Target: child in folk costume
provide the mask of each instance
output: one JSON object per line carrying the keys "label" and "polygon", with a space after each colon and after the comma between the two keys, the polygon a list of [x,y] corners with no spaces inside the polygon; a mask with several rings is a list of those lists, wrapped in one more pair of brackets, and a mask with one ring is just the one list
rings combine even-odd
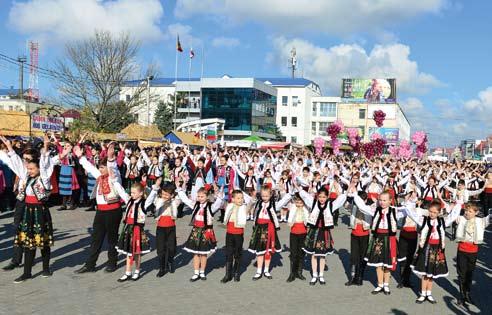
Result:
{"label": "child in folk costume", "polygon": [[200,157],[195,164],[189,155],[187,159],[187,164],[190,169],[191,173],[191,182],[192,186],[191,193],[193,196],[196,195],[198,190],[205,186],[205,181],[208,173],[212,165],[212,160],[206,161],[204,157]]}
{"label": "child in folk costume", "polygon": [[479,210],[476,204],[470,203],[465,206],[464,215],[461,216],[456,220],[458,224],[456,239],[458,243],[458,247],[456,263],[460,290],[460,296],[458,300],[458,304],[466,305],[466,303],[474,304],[470,294],[474,269],[476,264],[479,249],[479,245],[484,243],[484,232],[486,227],[492,223],[492,215],[489,213],[487,217],[480,218],[476,216]]}
{"label": "child in folk costume", "polygon": [[159,271],[156,276],[160,278],[164,276],[167,272],[174,273],[175,270],[174,259],[176,252],[176,225],[175,221],[177,217],[180,200],[174,197],[176,187],[171,183],[164,184],[161,189],[161,179],[159,178],[154,185],[152,190],[145,203],[145,208],[148,208],[152,204],[155,206],[156,212],[155,216],[157,221],[156,234],[156,248],[159,261]]}
{"label": "child in folk costume", "polygon": [[73,148],[74,153],[79,159],[81,166],[96,179],[96,185],[92,193],[96,200],[97,206],[97,210],[94,219],[91,245],[89,250],[90,254],[84,266],[74,272],[80,273],[95,272],[95,266],[105,237],[107,237],[109,247],[108,252],[108,263],[105,272],[115,272],[117,263],[117,252],[116,248],[118,240],[118,233],[120,222],[122,217],[121,204],[120,199],[127,203],[129,198],[119,181],[117,174],[117,167],[114,156],[114,145],[110,145],[107,153],[107,157],[101,159],[98,168],[91,164],[83,155],[82,149],[77,146]]}
{"label": "child in folk costume", "polygon": [[8,152],[8,158],[5,162],[19,178],[18,193],[17,200],[21,202],[16,205],[22,205],[24,209],[21,221],[17,228],[16,234],[14,238],[14,247],[23,248],[25,257],[23,274],[13,281],[16,283],[20,283],[32,277],[32,267],[34,264],[36,249],[40,247],[43,263],[43,268],[42,277],[48,277],[52,274],[49,267],[50,256],[51,252],[50,247],[53,246],[53,232],[52,221],[49,209],[47,203],[51,187],[50,180],[54,165],[49,156],[48,148],[49,140],[45,137],[44,147],[39,161],[34,159],[25,164],[13,149],[11,143],[3,137],[0,139],[6,144]]}
{"label": "child in folk costume", "polygon": [[303,263],[305,254],[303,248],[307,232],[306,226],[309,215],[309,211],[302,199],[297,193],[293,198],[293,203],[290,204],[289,209],[289,213],[287,221],[291,229],[290,232],[289,242],[290,254],[290,274],[286,282],[291,282],[295,280],[295,278],[302,280],[307,279],[302,275]]}
{"label": "child in folk costume", "polygon": [[231,194],[231,203],[228,204],[226,208],[223,223],[227,226],[225,243],[226,259],[226,273],[224,277],[220,282],[224,283],[230,282],[234,276],[234,281],[239,282],[240,280],[240,265],[243,247],[244,237],[244,228],[246,225],[246,220],[249,207],[248,206],[252,199],[246,194],[239,190],[234,190]]}
{"label": "child in folk costume", "polygon": [[352,185],[349,189],[349,193],[354,196],[354,201],[359,210],[365,214],[372,216],[372,223],[371,227],[372,237],[368,246],[368,250],[364,259],[367,265],[376,268],[378,285],[371,293],[376,294],[383,292],[386,296],[390,294],[389,283],[391,275],[390,271],[396,270],[397,262],[397,241],[396,237],[398,220],[405,215],[404,208],[399,208],[391,207],[391,194],[385,191],[379,195],[377,204],[368,205],[356,194],[357,188]]}
{"label": "child in folk costume", "polygon": [[445,218],[440,216],[442,200],[433,200],[429,206],[427,216],[421,215],[409,206],[406,211],[408,216],[417,223],[420,229],[420,234],[418,250],[411,266],[415,274],[422,277],[421,284],[421,293],[416,302],[420,304],[427,300],[434,305],[436,301],[432,296],[432,288],[433,280],[442,277],[448,276],[448,271],[445,253],[445,228],[451,225],[453,221],[457,219],[460,213],[461,207],[461,202],[458,202],[453,208],[450,214]]}
{"label": "child in folk costume", "polygon": [[[289,171],[285,170],[281,172],[281,176],[278,182],[278,183],[277,187],[280,195],[280,197],[282,197],[286,194],[290,194],[292,193],[294,189]],[[280,217],[279,223],[286,222],[287,222],[288,206],[290,205],[286,204],[280,211],[281,216]]]}
{"label": "child in folk costume", "polygon": [[[230,202],[231,198],[230,192],[232,192],[235,180],[235,172],[233,168],[228,165],[228,155],[224,155],[219,158],[220,165],[217,168],[217,173],[215,178],[215,182],[219,188],[224,194],[224,201]],[[220,208],[221,214],[219,221],[223,221],[225,210],[224,208]]]}
{"label": "child in folk costume", "polygon": [[277,216],[276,209],[281,208],[287,204],[291,198],[291,194],[286,194],[280,201],[275,202],[271,187],[263,185],[260,191],[260,200],[258,200],[255,206],[255,222],[253,228],[253,232],[250,241],[248,251],[249,251],[257,255],[257,271],[252,280],[259,280],[263,275],[268,279],[272,279],[269,269],[272,253],[281,252],[281,246],[278,237],[277,232],[280,228]]}
{"label": "child in folk costume", "polygon": [[[309,285],[315,285],[318,280],[322,285],[326,284],[324,277],[324,272],[326,261],[326,256],[334,252],[334,243],[331,231],[334,227],[333,212],[343,206],[346,200],[346,194],[342,194],[333,201],[328,200],[329,194],[326,188],[321,188],[316,197],[313,197],[308,193],[303,190],[299,190],[299,194],[305,204],[311,206],[311,211],[307,222],[308,228],[303,250],[307,253],[311,255],[312,277]],[[319,273],[318,271],[319,264]]]}
{"label": "child in folk costume", "polygon": [[141,170],[143,166],[141,160],[139,159],[134,155],[130,155],[129,159],[126,155],[124,161],[127,167],[126,170],[125,176],[126,180],[126,184],[125,189],[129,194],[131,188],[135,183],[139,183],[141,180]]}
{"label": "child in folk costume", "polygon": [[[137,281],[140,276],[140,271],[141,255],[150,252],[149,240],[145,233],[144,228],[146,213],[144,194],[144,186],[139,183],[134,183],[131,188],[131,197],[128,202],[127,205],[124,218],[124,226],[119,238],[118,244],[116,248],[118,252],[126,255],[126,270],[124,275],[118,279],[118,282],[124,282],[131,278],[133,281]],[[135,270],[132,276],[131,272],[133,262],[135,262]]]}
{"label": "child in folk costume", "polygon": [[[247,173],[243,173],[238,167],[233,166],[236,173],[242,180],[242,183],[241,190],[245,192],[249,197],[254,198],[256,194],[256,191],[258,182],[255,175],[254,176],[254,171],[253,167],[249,167],[246,172]],[[248,207],[247,221],[248,220],[249,221],[253,220],[253,214],[254,210],[252,207]]]}
{"label": "child in folk costume", "polygon": [[72,195],[74,191],[80,189],[80,188],[75,171],[75,163],[74,158],[71,153],[72,148],[72,144],[68,142],[62,147],[57,140],[58,153],[59,151],[60,155],[64,150],[69,152],[64,157],[60,159],[61,169],[60,167],[59,182],[59,193],[62,197],[62,205],[58,210],[64,210],[68,209],[68,204],[70,204],[70,210],[74,210],[77,206],[74,200]]}
{"label": "child in folk costume", "polygon": [[[350,254],[351,277],[348,282],[345,283],[346,286],[356,285],[361,286],[363,283],[363,279],[366,262],[364,261],[364,257],[367,251],[369,241],[372,216],[362,212],[357,206],[352,206],[350,214],[350,227],[351,231]],[[368,194],[363,191],[359,191],[358,194],[360,198],[366,202],[368,200],[372,201],[377,199],[373,194],[370,199]]]}
{"label": "child in folk costume", "polygon": [[163,175],[163,171],[160,164],[161,164],[158,156],[154,156],[150,159],[146,152],[145,151],[143,145],[139,143],[140,151],[141,149],[140,153],[142,158],[148,166],[148,169],[146,175],[146,185],[149,190],[150,190],[155,183],[157,179]]}
{"label": "child in folk costume", "polygon": [[218,189],[215,189],[217,197],[213,205],[208,199],[208,194],[207,187],[203,187],[198,190],[196,196],[196,201],[189,199],[184,191],[184,184],[182,189],[178,190],[178,196],[181,201],[193,210],[190,223],[193,227],[189,236],[185,244],[184,250],[193,254],[193,261],[194,273],[190,280],[192,282],[199,280],[207,280],[205,275],[207,259],[207,255],[216,251],[217,243],[213,227],[213,215],[220,207],[223,202],[223,198],[218,195]]}

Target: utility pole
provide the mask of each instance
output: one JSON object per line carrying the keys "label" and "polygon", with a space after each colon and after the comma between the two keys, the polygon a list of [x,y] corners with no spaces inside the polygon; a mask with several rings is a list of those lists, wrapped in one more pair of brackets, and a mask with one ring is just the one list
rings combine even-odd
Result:
{"label": "utility pole", "polygon": [[148,76],[147,79],[147,101],[146,99],[147,107],[147,126],[150,126],[150,81],[153,80],[154,77],[152,76]]}
{"label": "utility pole", "polygon": [[294,46],[291,51],[291,56],[289,60],[290,64],[289,67],[292,71],[292,78],[295,78],[295,72],[297,68],[297,67],[296,48]]}
{"label": "utility pole", "polygon": [[18,95],[21,100],[23,100],[23,76],[24,64],[27,60],[26,56],[20,56],[16,59],[19,63],[19,91]]}

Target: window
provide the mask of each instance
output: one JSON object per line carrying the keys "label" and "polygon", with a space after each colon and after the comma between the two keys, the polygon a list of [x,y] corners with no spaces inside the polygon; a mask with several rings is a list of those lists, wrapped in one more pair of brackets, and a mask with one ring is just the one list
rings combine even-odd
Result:
{"label": "window", "polygon": [[131,96],[127,94],[126,97],[126,102],[130,102],[131,98]]}
{"label": "window", "polygon": [[287,106],[288,104],[288,96],[282,96],[282,106]]}
{"label": "window", "polygon": [[327,129],[329,125],[329,122],[320,122],[319,125],[319,135],[322,136],[327,136],[326,128]]}
{"label": "window", "polygon": [[297,143],[297,138],[298,137],[295,136],[291,137],[291,143]]}
{"label": "window", "polygon": [[317,133],[317,124],[316,122],[312,122],[311,133],[312,135],[316,135]]}
{"label": "window", "polygon": [[320,116],[323,117],[336,117],[336,103],[329,103],[323,102],[325,103],[320,103]]}
{"label": "window", "polygon": [[297,127],[297,117],[292,117],[291,119],[291,123],[292,127]]}
{"label": "window", "polygon": [[317,116],[317,104],[318,103],[314,102],[312,104],[312,116]]}
{"label": "window", "polygon": [[281,117],[281,126],[287,126],[287,117]]}
{"label": "window", "polygon": [[298,105],[299,101],[298,96],[292,96],[292,106],[295,107]]}
{"label": "window", "polygon": [[365,119],[366,117],[366,109],[359,109],[359,119]]}

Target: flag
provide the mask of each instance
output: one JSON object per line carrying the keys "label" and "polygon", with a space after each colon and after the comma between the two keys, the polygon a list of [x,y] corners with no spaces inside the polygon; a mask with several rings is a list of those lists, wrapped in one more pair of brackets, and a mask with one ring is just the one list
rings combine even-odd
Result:
{"label": "flag", "polygon": [[190,51],[190,59],[193,59],[195,55],[194,50],[193,52],[193,48],[191,48]]}
{"label": "flag", "polygon": [[179,35],[177,36],[177,40],[176,47],[177,51],[182,52],[183,52],[183,50],[179,39]]}

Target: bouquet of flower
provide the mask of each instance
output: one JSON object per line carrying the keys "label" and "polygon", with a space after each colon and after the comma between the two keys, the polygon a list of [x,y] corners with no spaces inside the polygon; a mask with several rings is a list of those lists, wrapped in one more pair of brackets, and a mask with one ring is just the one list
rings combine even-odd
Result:
{"label": "bouquet of flower", "polygon": [[373,112],[373,119],[378,127],[382,127],[385,119],[386,114],[381,110],[377,110]]}

